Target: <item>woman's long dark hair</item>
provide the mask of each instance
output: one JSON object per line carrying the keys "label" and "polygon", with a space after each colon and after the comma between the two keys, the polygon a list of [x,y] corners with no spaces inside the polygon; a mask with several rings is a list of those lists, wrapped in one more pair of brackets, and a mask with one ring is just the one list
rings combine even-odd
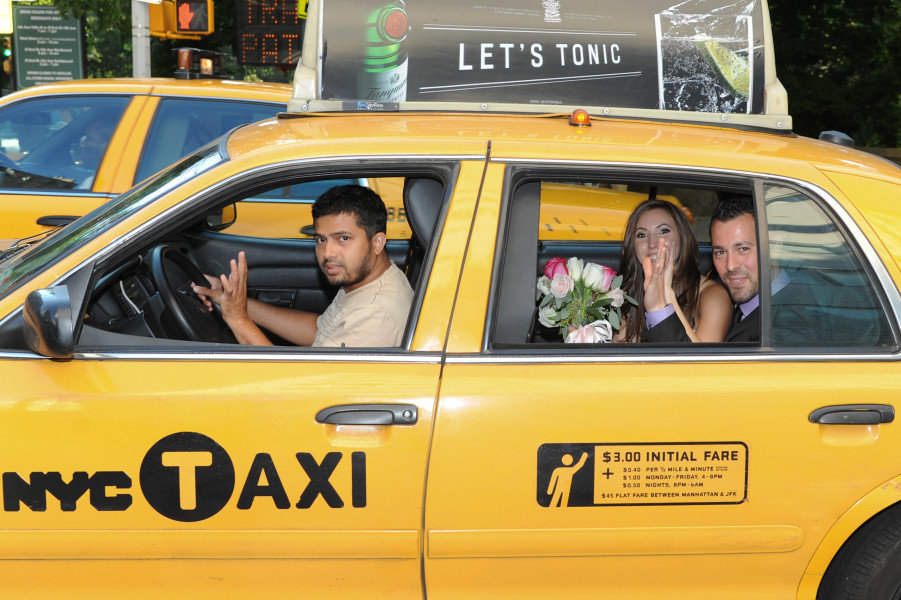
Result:
{"label": "woman's long dark hair", "polygon": [[700,275],[699,270],[699,246],[691,226],[683,212],[676,205],[664,200],[650,199],[643,202],[634,209],[628,220],[625,228],[620,257],[620,271],[623,275],[623,291],[637,301],[637,306],[627,302],[622,306],[622,315],[625,322],[623,327],[624,339],[631,342],[639,341],[640,332],[646,327],[643,299],[643,289],[644,275],[643,267],[634,250],[635,237],[639,219],[645,212],[656,209],[665,211],[672,219],[680,238],[680,244],[674,265],[673,286],[678,302],[693,328],[698,300]]}

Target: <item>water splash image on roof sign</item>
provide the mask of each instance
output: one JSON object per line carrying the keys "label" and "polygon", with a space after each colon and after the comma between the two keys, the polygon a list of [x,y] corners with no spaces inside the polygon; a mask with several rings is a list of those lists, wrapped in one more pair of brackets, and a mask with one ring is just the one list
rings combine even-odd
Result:
{"label": "water splash image on roof sign", "polygon": [[753,113],[757,108],[752,103],[755,52],[760,51],[755,46],[752,14],[757,0],[738,2],[724,6],[713,7],[711,2],[704,0],[691,0],[674,6],[655,15],[657,32],[660,108],[669,110],[729,113]]}

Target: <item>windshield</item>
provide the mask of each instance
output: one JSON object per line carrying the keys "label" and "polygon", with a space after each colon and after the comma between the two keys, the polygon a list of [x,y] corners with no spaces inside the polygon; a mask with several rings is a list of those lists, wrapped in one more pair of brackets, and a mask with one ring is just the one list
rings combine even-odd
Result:
{"label": "windshield", "polygon": [[13,252],[0,262],[0,297],[4,296],[12,289],[119,222],[125,219],[176,187],[225,160],[219,149],[219,143],[213,143],[184,159],[166,171],[121,195],[69,225],[36,243],[29,249],[18,254]]}

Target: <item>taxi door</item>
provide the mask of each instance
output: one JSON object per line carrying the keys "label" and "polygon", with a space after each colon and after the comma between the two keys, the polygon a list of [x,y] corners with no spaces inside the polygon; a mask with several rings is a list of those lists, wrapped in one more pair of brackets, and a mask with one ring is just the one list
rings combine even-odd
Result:
{"label": "taxi door", "polygon": [[[500,209],[517,206],[503,180],[503,164],[490,164],[463,271],[450,333],[428,475],[425,520],[425,577],[429,598],[551,597],[656,598],[795,598],[800,587],[812,599],[823,571],[844,537],[826,537],[829,529],[866,496],[871,512],[901,498],[892,480],[897,474],[901,439],[890,417],[899,377],[888,350],[868,352],[868,361],[843,352],[810,359],[817,349],[765,353],[754,349],[654,348],[623,344],[577,351],[562,345],[495,344],[497,323],[519,303],[535,303],[535,264],[527,265],[516,285],[525,300],[489,292],[520,254],[515,245],[496,249],[494,231],[502,238],[519,224]],[[822,417],[857,402],[877,405],[867,422]],[[793,220],[777,221],[776,199],[802,197],[763,188],[772,231],[787,231]],[[845,536],[873,513],[860,513],[841,532]],[[809,230],[820,246],[827,227],[818,223]]]}
{"label": "taxi door", "polygon": [[123,349],[119,352],[81,353],[63,363],[7,351],[0,361],[0,455],[2,459],[3,510],[0,514],[0,575],[8,597],[94,597],[98,594],[153,599],[173,591],[201,598],[296,597],[358,598],[363,597],[421,598],[421,526],[426,463],[446,331],[483,167],[477,159],[461,162],[432,263],[428,284],[417,291],[421,303],[408,349],[358,352],[284,348],[270,352],[238,347],[232,352],[202,353]]}

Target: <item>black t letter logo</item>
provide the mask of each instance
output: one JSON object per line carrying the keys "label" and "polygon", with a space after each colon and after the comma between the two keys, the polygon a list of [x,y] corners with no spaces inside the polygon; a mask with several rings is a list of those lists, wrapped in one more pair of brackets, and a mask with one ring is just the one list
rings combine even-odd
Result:
{"label": "black t letter logo", "polygon": [[196,522],[213,516],[225,506],[234,491],[235,475],[233,463],[223,448],[208,436],[192,432],[182,432],[167,436],[152,446],[145,456],[140,469],[140,483],[142,491],[149,504],[162,515],[173,520],[184,522]]}

